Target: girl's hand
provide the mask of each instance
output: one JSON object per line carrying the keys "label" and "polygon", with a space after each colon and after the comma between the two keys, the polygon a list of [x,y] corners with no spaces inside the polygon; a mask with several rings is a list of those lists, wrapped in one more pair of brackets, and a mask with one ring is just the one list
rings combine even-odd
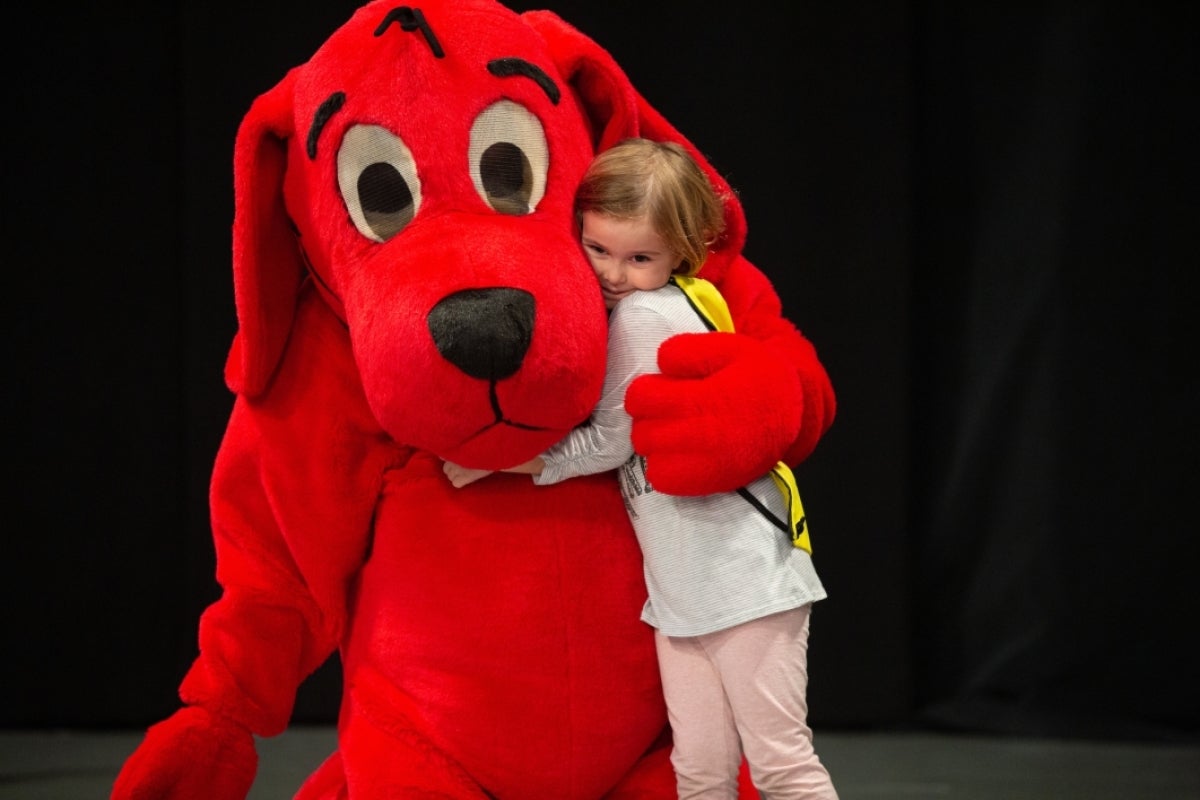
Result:
{"label": "girl's hand", "polygon": [[461,488],[491,474],[492,470],[474,469],[470,469],[454,463],[447,461],[443,463],[443,472],[450,480],[453,486],[457,488]]}

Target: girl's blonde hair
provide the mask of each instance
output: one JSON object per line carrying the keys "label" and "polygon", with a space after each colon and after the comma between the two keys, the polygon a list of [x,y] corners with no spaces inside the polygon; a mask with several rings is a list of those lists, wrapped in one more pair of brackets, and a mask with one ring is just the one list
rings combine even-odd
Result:
{"label": "girl's blonde hair", "polygon": [[683,260],[675,272],[690,276],[698,272],[724,228],[724,205],[704,172],[684,148],[674,142],[658,142],[642,138],[630,138],[620,142],[596,156],[586,172],[576,193],[575,211],[578,219],[586,211],[621,219],[639,219],[645,217],[671,251]]}

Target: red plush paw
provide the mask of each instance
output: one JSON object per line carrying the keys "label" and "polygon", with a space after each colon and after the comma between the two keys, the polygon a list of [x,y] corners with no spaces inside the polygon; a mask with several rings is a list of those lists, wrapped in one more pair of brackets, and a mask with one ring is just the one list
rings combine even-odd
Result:
{"label": "red plush paw", "polygon": [[735,489],[765,474],[781,457],[800,429],[802,414],[800,385],[797,376],[759,341],[737,333],[680,334],[666,341],[660,348],[657,361],[662,374],[641,376],[632,383],[626,395],[626,409],[632,418],[632,442],[635,451],[646,458],[647,477],[656,490],[678,495],[699,495]]}
{"label": "red plush paw", "polygon": [[200,707],[187,707],[150,728],[138,749],[127,759],[114,785],[112,800],[234,800],[247,796],[257,768],[257,757],[252,734],[242,727],[213,715]]}

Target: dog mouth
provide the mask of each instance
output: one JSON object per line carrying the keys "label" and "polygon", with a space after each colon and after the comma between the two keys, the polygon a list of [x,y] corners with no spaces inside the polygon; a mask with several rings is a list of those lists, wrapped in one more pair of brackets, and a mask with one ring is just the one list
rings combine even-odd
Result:
{"label": "dog mouth", "polygon": [[528,424],[509,419],[504,414],[500,401],[497,389],[497,380],[489,380],[489,402],[494,416],[493,420],[480,428],[467,439],[474,439],[484,435],[489,431],[499,426],[508,427],[523,431],[542,432],[552,430],[548,427]]}
{"label": "dog mouth", "polygon": [[443,458],[469,467],[496,470],[501,470],[523,463],[545,451],[563,438],[570,430],[571,424],[562,419],[536,424],[509,417],[504,413],[496,381],[489,383],[490,420],[481,425],[476,425],[461,430],[454,445],[430,448]]}

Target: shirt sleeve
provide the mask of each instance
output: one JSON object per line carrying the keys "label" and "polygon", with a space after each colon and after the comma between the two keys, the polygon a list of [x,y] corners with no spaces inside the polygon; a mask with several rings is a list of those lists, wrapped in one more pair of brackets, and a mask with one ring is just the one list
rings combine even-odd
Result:
{"label": "shirt sleeve", "polygon": [[625,463],[633,454],[631,439],[632,421],[625,409],[624,400],[629,384],[640,375],[658,372],[657,355],[659,345],[675,332],[665,318],[655,310],[629,302],[632,297],[619,302],[610,315],[606,374],[601,396],[587,423],[577,428],[543,454],[544,470],[534,481],[540,485],[556,483],[569,478],[611,470]]}

